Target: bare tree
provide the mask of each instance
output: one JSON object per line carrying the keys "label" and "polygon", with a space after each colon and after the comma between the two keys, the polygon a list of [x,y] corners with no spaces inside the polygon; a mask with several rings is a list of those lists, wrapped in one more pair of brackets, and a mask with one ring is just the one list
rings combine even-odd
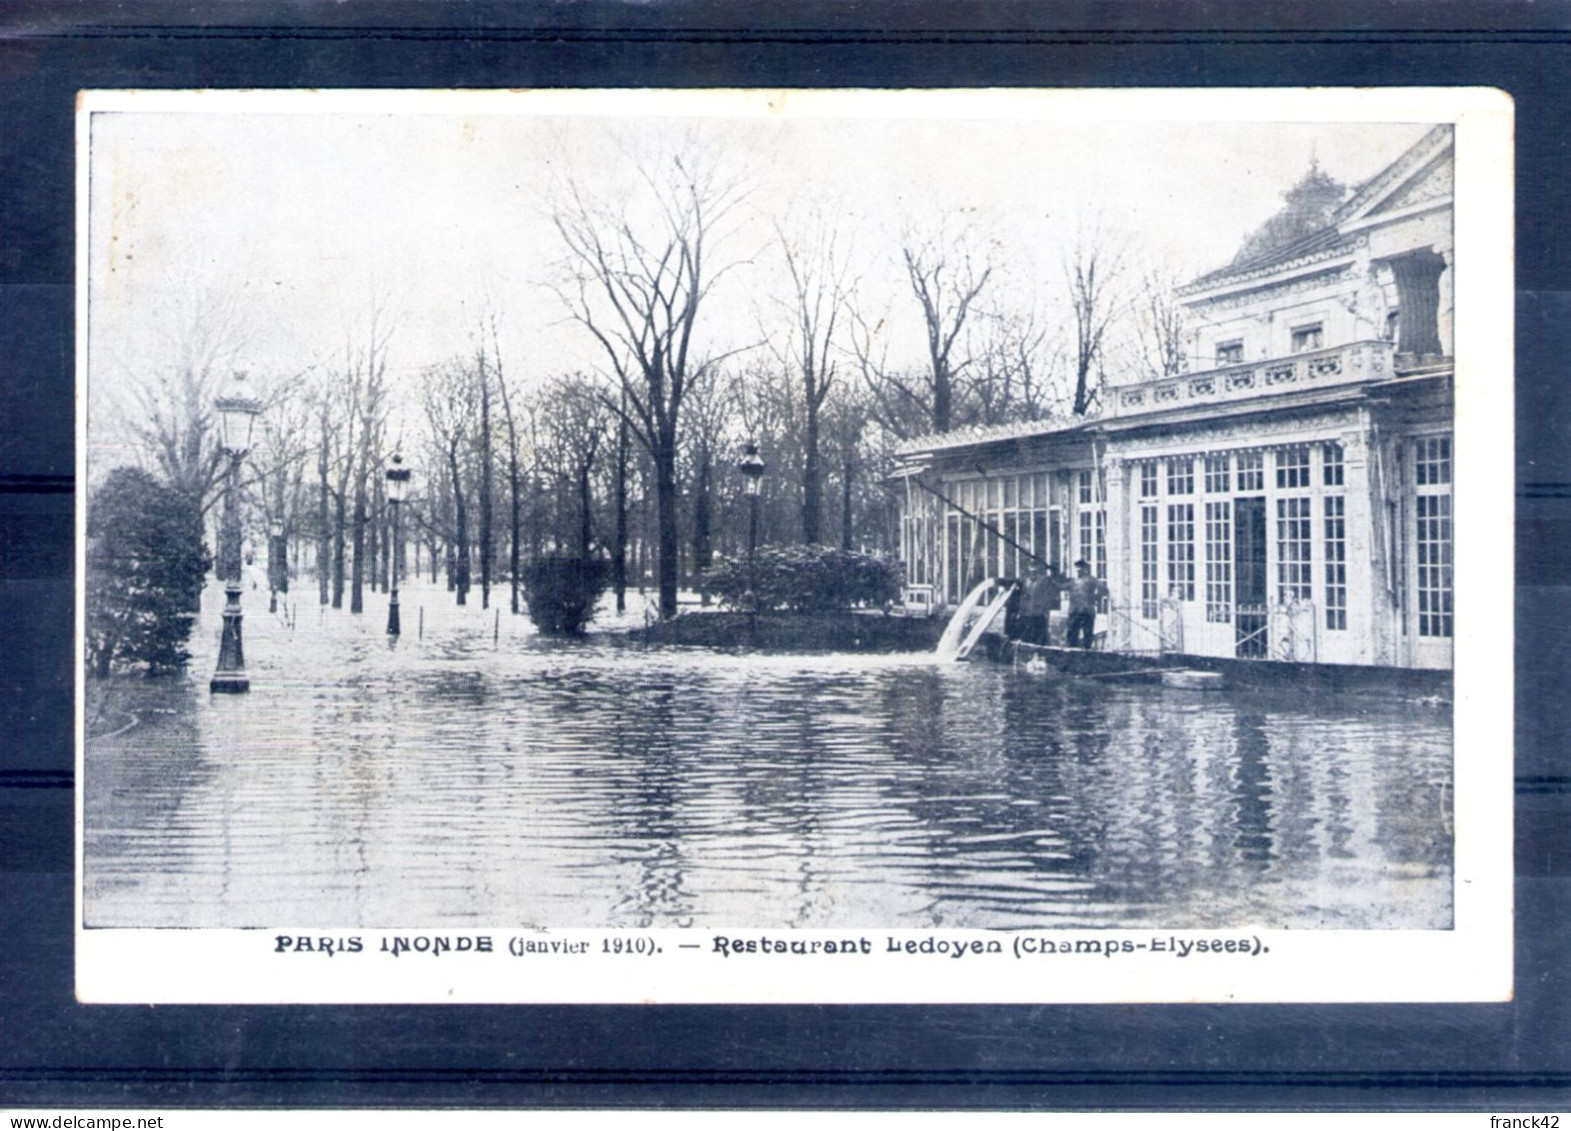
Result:
{"label": "bare tree", "polygon": [[821,221],[812,225],[812,237],[804,244],[792,240],[777,224],[776,235],[792,284],[790,309],[793,325],[784,345],[776,351],[781,362],[800,377],[803,414],[801,483],[802,487],[801,520],[802,542],[821,542],[822,502],[822,473],[820,465],[820,433],[823,408],[835,384],[836,357],[832,352],[846,300],[848,271],[845,259],[839,252],[837,232]]}
{"label": "bare tree", "polygon": [[478,403],[478,418],[476,422],[478,457],[479,554],[481,578],[482,608],[489,608],[489,602],[495,549],[493,524],[494,512],[492,414],[493,381],[491,360],[488,356],[487,344],[482,337],[476,342],[473,373]]}
{"label": "bare tree", "polygon": [[1183,278],[1170,267],[1160,266],[1146,271],[1142,277],[1139,293],[1136,325],[1145,362],[1152,373],[1161,376],[1170,376],[1184,372],[1188,361],[1185,349],[1185,324],[1183,307],[1176,301],[1176,291]]}
{"label": "bare tree", "polygon": [[617,431],[616,454],[614,470],[614,538],[612,554],[614,588],[617,614],[624,613],[626,609],[628,525],[628,493],[631,435],[628,419],[626,393],[623,389],[619,395],[618,408],[616,414]]}
{"label": "bare tree", "polygon": [[902,243],[901,251],[911,289],[922,310],[931,371],[926,375],[926,399],[933,433],[948,432],[955,424],[955,381],[970,361],[968,357],[957,360],[953,354],[972,309],[986,287],[994,269],[988,256],[974,249],[975,237],[968,233],[951,234],[943,232],[925,239],[908,232]]}
{"label": "bare tree", "polygon": [[857,474],[864,461],[861,450],[864,434],[870,422],[871,397],[865,390],[851,384],[842,384],[837,390],[826,415],[833,448],[837,456],[840,485],[840,548],[851,552],[856,544],[855,503]]}
{"label": "bare tree", "polygon": [[733,411],[733,384],[729,376],[714,369],[706,369],[696,376],[689,394],[689,409],[684,422],[683,448],[687,458],[692,500],[692,538],[691,567],[697,586],[706,604],[708,597],[703,578],[712,562],[714,546],[714,476],[716,464]]}
{"label": "bare tree", "polygon": [[449,588],[455,592],[457,605],[466,605],[470,586],[468,508],[464,485],[462,456],[469,438],[476,401],[474,382],[465,366],[459,361],[451,361],[427,372],[423,379],[425,414],[433,443],[446,472],[446,480],[434,494],[445,490],[451,514],[451,526],[434,506],[428,520],[440,529],[447,548]]}
{"label": "bare tree", "polygon": [[366,325],[346,340],[342,383],[346,391],[353,441],[349,454],[354,498],[351,533],[353,559],[351,579],[350,612],[362,613],[370,551],[367,542],[373,475],[379,475],[382,443],[388,409],[387,352],[394,325],[381,301],[373,305]]}
{"label": "bare tree", "polygon": [[987,309],[978,311],[970,350],[974,363],[965,390],[972,415],[983,424],[1038,420],[1049,415],[1060,353],[1034,308],[1028,305],[1022,310]]}
{"label": "bare tree", "polygon": [[[626,419],[653,461],[656,481],[659,605],[661,617],[673,617],[678,609],[679,545],[677,463],[680,420],[692,376],[705,362],[695,349],[694,336],[703,302],[736,261],[716,267],[709,260],[718,231],[741,199],[741,185],[713,165],[688,155],[673,155],[668,162],[643,164],[639,172],[654,209],[648,217],[635,216],[629,205],[608,206],[591,200],[577,181],[569,183],[567,196],[554,221],[569,252],[573,281],[564,297],[571,312],[600,345],[626,400]],[[609,403],[621,407],[621,396]]]}
{"label": "bare tree", "polygon": [[1064,263],[1064,273],[1070,296],[1074,326],[1075,385],[1071,411],[1076,416],[1083,416],[1089,411],[1098,394],[1099,380],[1093,384],[1093,373],[1100,377],[1102,357],[1109,327],[1122,313],[1125,302],[1118,289],[1124,269],[1123,246],[1099,226],[1080,231]]}
{"label": "bare tree", "polygon": [[[262,415],[256,430],[257,442],[250,460],[255,470],[262,517],[269,529],[268,553],[270,581],[287,580],[287,574],[280,575],[273,555],[284,553],[297,534],[305,504],[305,472],[313,454],[313,406],[306,392],[302,374],[276,383],[266,394],[268,410]],[[275,523],[280,535],[275,539],[270,531]]]}
{"label": "bare tree", "polygon": [[120,406],[131,431],[161,477],[202,511],[207,509],[226,466],[212,438],[212,403],[219,384],[237,368],[247,342],[243,307],[233,299],[215,292],[177,302],[155,335],[155,358],[147,365],[127,365],[124,403]]}
{"label": "bare tree", "polygon": [[611,414],[600,391],[587,376],[575,373],[558,377],[551,382],[542,400],[541,414],[552,465],[574,496],[576,516],[576,541],[579,557],[589,559],[593,549],[594,498],[592,489],[595,470],[611,428]]}
{"label": "bare tree", "polygon": [[907,439],[932,430],[931,400],[924,395],[924,381],[920,375],[913,375],[889,364],[888,356],[887,314],[874,319],[855,306],[848,308],[848,337],[863,389],[868,397],[867,414],[898,439]]}
{"label": "bare tree", "polygon": [[510,611],[515,616],[522,611],[520,596],[521,517],[521,478],[520,439],[517,414],[515,410],[515,394],[508,384],[503,363],[496,315],[490,314],[487,321],[493,361],[507,432],[507,448],[509,495],[509,565]]}

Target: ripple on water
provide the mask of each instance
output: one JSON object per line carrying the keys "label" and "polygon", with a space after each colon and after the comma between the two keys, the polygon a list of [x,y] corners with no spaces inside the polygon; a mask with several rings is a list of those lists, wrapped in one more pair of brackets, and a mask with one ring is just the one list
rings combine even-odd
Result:
{"label": "ripple on water", "polygon": [[503,640],[432,621],[430,639],[389,646],[371,630],[347,631],[325,613],[310,631],[247,623],[249,653],[256,654],[251,695],[209,698],[194,673],[183,688],[125,687],[143,723],[89,744],[86,780],[86,914],[99,925],[393,925],[491,922],[567,926],[909,926],[1228,925],[1439,927],[1451,923],[1450,717],[1399,703],[1342,704],[1253,694],[1176,697],[1157,688],[1035,678],[991,664],[936,664],[923,656],[753,656],[549,642],[510,629]]}

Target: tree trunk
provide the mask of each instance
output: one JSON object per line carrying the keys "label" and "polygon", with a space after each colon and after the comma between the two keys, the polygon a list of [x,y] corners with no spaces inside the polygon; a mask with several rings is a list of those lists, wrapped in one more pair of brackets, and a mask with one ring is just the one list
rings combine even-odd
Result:
{"label": "tree trunk", "polygon": [[364,602],[363,592],[366,572],[366,546],[367,502],[363,477],[356,486],[352,526],[353,557],[351,579],[350,610],[354,615],[363,612]]}
{"label": "tree trunk", "polygon": [[511,508],[510,517],[510,540],[509,563],[510,591],[510,612],[515,615],[521,613],[520,586],[520,548],[521,524],[519,471],[517,456],[516,437],[510,437],[511,450],[509,475]]}
{"label": "tree trunk", "polygon": [[657,496],[658,578],[658,605],[661,619],[675,618],[678,606],[679,538],[676,469],[677,455],[674,428],[658,436],[659,445],[655,460]]}
{"label": "tree trunk", "polygon": [[374,594],[379,588],[386,593],[385,583],[382,581],[384,564],[385,540],[383,532],[383,508],[380,503],[380,489],[372,493],[368,501],[367,536],[367,557],[370,589]]}
{"label": "tree trunk", "polygon": [[494,553],[493,522],[493,479],[491,433],[490,380],[484,361],[479,367],[480,389],[480,448],[479,537],[482,608],[489,608],[489,601]]}
{"label": "tree trunk", "polygon": [[346,576],[346,563],[345,559],[347,524],[345,492],[340,491],[336,494],[335,503],[333,553],[333,566],[332,607],[336,609],[342,608]]}
{"label": "tree trunk", "polygon": [[579,535],[580,557],[587,561],[590,557],[592,541],[592,520],[591,465],[586,462],[579,466],[578,482],[580,510],[580,526]]}
{"label": "tree trunk", "polygon": [[456,534],[453,549],[452,587],[456,594],[456,603],[461,606],[467,605],[467,596],[470,585],[470,568],[467,523],[467,509],[461,489],[456,445],[449,449],[449,464],[453,487],[456,519]]}
{"label": "tree trunk", "polygon": [[844,452],[842,466],[842,514],[841,549],[848,552],[853,549],[853,478],[855,462],[855,450],[853,446],[848,445]]}
{"label": "tree trunk", "polygon": [[952,388],[947,363],[940,359],[934,358],[933,431],[940,434],[948,432],[951,425],[952,403]]}
{"label": "tree trunk", "polygon": [[821,541],[822,501],[822,489],[819,456],[819,409],[816,403],[815,391],[811,383],[808,388],[805,407],[804,456],[802,483],[803,492],[802,513],[802,539],[804,543],[815,544]]}
{"label": "tree trunk", "polygon": [[708,604],[709,598],[704,576],[712,561],[712,522],[710,492],[710,483],[712,474],[710,454],[706,447],[700,452],[695,488],[693,550],[693,568],[695,584],[700,591],[702,604]]}
{"label": "tree trunk", "polygon": [[616,599],[616,609],[619,614],[626,610],[628,521],[627,498],[627,476],[630,451],[630,431],[625,417],[626,397],[624,392],[622,402],[622,414],[619,421],[617,459],[615,482],[615,541],[613,555],[613,581]]}
{"label": "tree trunk", "polygon": [[1080,416],[1085,414],[1089,406],[1090,397],[1089,384],[1089,373],[1091,365],[1091,358],[1086,356],[1080,358],[1077,362],[1077,375],[1072,410],[1073,415]]}
{"label": "tree trunk", "polygon": [[318,518],[319,522],[316,561],[320,604],[324,606],[330,602],[330,571],[331,543],[330,490],[328,476],[327,443],[324,434],[318,460],[319,498]]}

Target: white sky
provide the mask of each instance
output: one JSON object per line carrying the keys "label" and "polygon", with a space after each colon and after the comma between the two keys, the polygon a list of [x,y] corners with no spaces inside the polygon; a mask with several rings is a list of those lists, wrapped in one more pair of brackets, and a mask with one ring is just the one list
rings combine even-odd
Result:
{"label": "white sky", "polygon": [[[1027,104],[1016,118],[993,103],[964,102],[935,113],[889,101],[792,114],[798,94],[756,113],[710,98],[729,117],[661,115],[658,96],[634,93],[614,102],[615,115],[557,100],[546,114],[497,113],[517,106],[492,99],[468,113],[381,112],[374,101],[292,103],[275,113],[258,97],[192,95],[151,111],[95,112],[91,133],[90,377],[121,374],[157,362],[159,331],[208,292],[239,297],[249,331],[243,367],[265,376],[333,359],[380,294],[398,317],[390,357],[395,373],[409,376],[466,348],[481,309],[500,311],[509,371],[537,376],[602,360],[552,292],[563,251],[549,214],[562,174],[570,172],[609,196],[633,192],[629,152],[667,155],[686,137],[742,171],[753,190],[721,257],[753,257],[716,294],[701,333],[717,348],[756,339],[782,287],[771,222],[818,212],[833,217],[854,250],[865,306],[875,316],[888,309],[895,356],[919,357],[923,345],[895,240],[904,224],[969,223],[996,239],[1000,266],[993,298],[1003,304],[1062,301],[1061,260],[1079,225],[1094,220],[1123,234],[1136,268],[1162,259],[1188,277],[1228,261],[1248,232],[1273,213],[1314,154],[1329,173],[1353,185],[1376,173],[1422,135],[1429,121],[1365,122],[1295,121],[1219,121],[1214,98],[1206,120],[1192,120],[1184,94],[1167,91],[1110,120],[1073,107]],[[1234,112],[1260,114],[1242,92]],[[683,111],[706,108],[690,96]]]}

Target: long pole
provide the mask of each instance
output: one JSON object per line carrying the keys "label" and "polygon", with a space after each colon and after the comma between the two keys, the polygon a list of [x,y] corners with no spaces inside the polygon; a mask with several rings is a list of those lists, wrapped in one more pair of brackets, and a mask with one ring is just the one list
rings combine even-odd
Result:
{"label": "long pole", "polygon": [[399,602],[399,550],[401,545],[400,536],[400,500],[394,499],[389,501],[392,508],[392,545],[390,551],[390,598],[387,629],[387,634],[397,638],[401,633]]}

